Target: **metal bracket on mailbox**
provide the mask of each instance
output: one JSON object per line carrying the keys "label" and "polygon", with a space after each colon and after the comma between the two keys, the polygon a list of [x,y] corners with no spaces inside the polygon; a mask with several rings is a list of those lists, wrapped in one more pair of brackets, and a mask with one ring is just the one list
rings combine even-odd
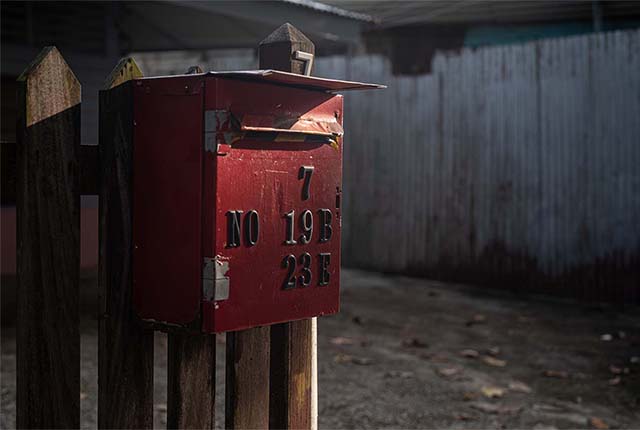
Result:
{"label": "metal bracket on mailbox", "polygon": [[308,52],[300,51],[295,51],[294,54],[294,58],[305,62],[304,75],[309,76],[310,76],[312,69],[314,57],[314,54]]}
{"label": "metal bracket on mailbox", "polygon": [[229,260],[221,256],[217,256],[214,258],[205,257],[203,262],[202,285],[203,299],[206,301],[216,301],[229,299],[229,279],[226,275],[229,268]]}

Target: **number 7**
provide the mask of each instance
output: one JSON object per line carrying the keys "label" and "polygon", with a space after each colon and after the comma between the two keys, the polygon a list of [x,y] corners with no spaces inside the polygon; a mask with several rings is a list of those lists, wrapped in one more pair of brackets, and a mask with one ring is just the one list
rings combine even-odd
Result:
{"label": "number 7", "polygon": [[302,200],[308,200],[310,196],[310,183],[312,174],[314,170],[314,166],[302,166],[299,172],[298,179],[304,179],[302,191]]}

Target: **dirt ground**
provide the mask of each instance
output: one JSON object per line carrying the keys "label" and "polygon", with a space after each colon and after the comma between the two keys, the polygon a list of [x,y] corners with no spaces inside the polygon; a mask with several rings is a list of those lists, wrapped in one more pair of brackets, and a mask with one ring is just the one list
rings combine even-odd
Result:
{"label": "dirt ground", "polygon": [[[342,310],[338,315],[319,319],[319,427],[328,429],[349,428],[474,428],[542,429],[563,428],[640,428],[640,309],[627,310],[533,297],[518,297],[476,288],[349,270],[343,270]],[[82,425],[86,428],[96,428],[97,374],[97,325],[95,319],[85,318],[82,328]],[[15,328],[5,327],[2,332],[1,428],[12,428],[15,424]],[[155,425],[164,428],[166,420],[166,337],[159,333],[156,337]],[[224,336],[218,336],[218,399],[223,399]],[[217,425],[224,426],[223,401],[218,401]]]}

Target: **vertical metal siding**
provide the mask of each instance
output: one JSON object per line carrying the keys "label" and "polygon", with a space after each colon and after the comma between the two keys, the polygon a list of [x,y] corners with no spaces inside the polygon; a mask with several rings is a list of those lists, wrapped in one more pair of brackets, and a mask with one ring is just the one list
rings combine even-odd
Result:
{"label": "vertical metal siding", "polygon": [[607,299],[640,303],[640,31],[627,31],[541,41],[528,44],[467,50],[457,54],[438,54],[434,60],[432,74],[414,77],[393,77],[389,63],[379,56],[318,59],[317,75],[385,83],[390,87],[384,91],[349,94],[346,98],[345,120],[346,130],[344,193],[344,264],[376,270],[414,273],[443,279],[500,285],[512,289],[538,290],[591,299]]}

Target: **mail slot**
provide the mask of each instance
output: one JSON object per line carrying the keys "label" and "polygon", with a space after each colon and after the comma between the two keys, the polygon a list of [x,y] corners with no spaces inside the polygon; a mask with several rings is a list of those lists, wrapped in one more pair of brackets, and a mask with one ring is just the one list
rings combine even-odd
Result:
{"label": "mail slot", "polygon": [[339,308],[340,265],[340,244],[342,216],[343,98],[337,91],[380,87],[372,84],[324,79],[268,70],[262,71],[211,73],[134,80],[133,84],[133,304],[139,317],[154,324],[185,327],[204,332],[222,332],[336,313]]}

